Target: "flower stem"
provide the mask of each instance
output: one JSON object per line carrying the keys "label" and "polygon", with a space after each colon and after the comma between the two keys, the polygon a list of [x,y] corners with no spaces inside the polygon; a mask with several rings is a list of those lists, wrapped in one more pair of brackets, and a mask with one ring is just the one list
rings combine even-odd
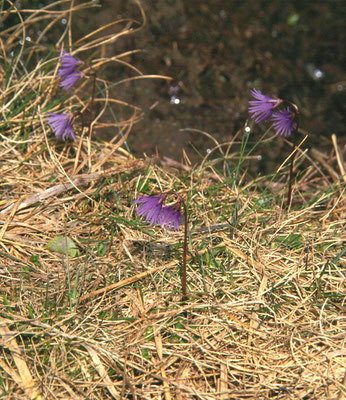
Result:
{"label": "flower stem", "polygon": [[288,185],[287,202],[286,206],[288,210],[289,209],[291,205],[292,201],[292,189],[294,170],[294,162],[296,154],[296,142],[297,138],[296,138],[299,128],[299,117],[300,111],[297,105],[289,101],[285,100],[283,101],[287,103],[292,107],[292,108],[295,114],[295,119],[296,123],[295,128],[293,134],[292,155],[291,159]]}
{"label": "flower stem", "polygon": [[294,161],[296,153],[296,140],[295,135],[294,135],[292,147],[292,153],[293,153],[291,157],[290,169],[288,185],[287,202],[286,207],[289,208],[291,204],[292,200],[292,185],[293,181],[294,165]]}
{"label": "flower stem", "polygon": [[180,194],[176,192],[172,192],[178,199],[179,203],[183,206],[184,212],[184,232],[183,253],[182,268],[181,273],[182,295],[182,301],[183,303],[187,301],[188,300],[187,289],[187,258],[188,236],[188,220],[187,207],[185,202],[183,198]]}
{"label": "flower stem", "polygon": [[188,300],[187,291],[187,270],[186,272],[187,267],[186,262],[187,264],[187,256],[188,234],[188,223],[187,208],[185,202],[183,202],[184,214],[185,221],[184,228],[184,233],[183,254],[183,260],[181,277],[182,287],[182,301],[184,302]]}
{"label": "flower stem", "polygon": [[94,100],[95,96],[96,78],[96,73],[94,73],[93,76],[93,81],[92,92],[90,108],[89,122],[88,129],[88,137],[90,140],[91,136],[91,127],[93,116]]}

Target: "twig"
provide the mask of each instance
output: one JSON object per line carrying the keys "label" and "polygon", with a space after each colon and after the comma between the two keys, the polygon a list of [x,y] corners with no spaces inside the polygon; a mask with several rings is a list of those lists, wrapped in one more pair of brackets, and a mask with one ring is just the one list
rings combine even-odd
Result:
{"label": "twig", "polygon": [[[176,168],[179,169],[179,168],[186,172],[190,172],[192,169],[191,167],[182,163],[176,161],[168,157],[164,156],[163,155],[163,159],[161,161],[161,165],[168,167]],[[205,175],[206,177],[220,181],[220,177],[215,173],[205,173]]]}
{"label": "twig", "polygon": [[149,270],[138,274],[128,278],[105,287],[92,292],[83,296],[79,298],[79,303],[83,302],[98,295],[103,294],[110,291],[127,285],[144,278],[161,270],[166,269],[172,268],[176,267],[176,261],[173,261],[168,264],[162,265]]}
{"label": "twig", "polygon": [[[59,184],[47,189],[42,192],[32,195],[18,205],[17,211],[48,198],[59,195],[71,189],[76,188],[82,186],[106,176],[118,173],[125,171],[129,171],[143,168],[144,164],[143,160],[135,160],[129,162],[124,165],[120,165],[118,166],[102,172],[89,174],[82,174],[73,178],[72,178],[70,182],[66,183]],[[14,202],[0,212],[0,215],[5,215],[13,208],[16,203]]]}

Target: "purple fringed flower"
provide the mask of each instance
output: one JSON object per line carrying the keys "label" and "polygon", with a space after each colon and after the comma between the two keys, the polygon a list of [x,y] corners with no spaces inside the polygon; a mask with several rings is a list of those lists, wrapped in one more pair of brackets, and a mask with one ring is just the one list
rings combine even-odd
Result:
{"label": "purple fringed flower", "polygon": [[83,75],[81,72],[77,72],[76,69],[77,66],[83,62],[77,59],[65,51],[64,50],[61,59],[61,65],[58,71],[58,75],[60,78],[60,86],[65,90],[69,92],[72,88]]}
{"label": "purple fringed flower", "polygon": [[75,139],[75,135],[73,131],[72,122],[73,115],[69,113],[67,114],[62,114],[50,113],[50,112],[46,114],[50,115],[46,118],[46,120],[50,126],[54,133],[57,139],[59,139],[66,140],[69,136],[73,139]]}
{"label": "purple fringed flower", "polygon": [[169,230],[179,230],[180,228],[180,224],[182,223],[183,217],[180,211],[180,205],[181,204],[177,203],[178,207],[175,205],[164,207],[161,213],[160,220],[160,225],[164,227]]}
{"label": "purple fringed flower", "polygon": [[136,204],[141,204],[137,209],[137,214],[146,218],[146,221],[150,223],[150,226],[160,223],[160,215],[163,208],[162,203],[165,198],[161,195],[157,196],[141,196],[133,202]]}
{"label": "purple fringed flower", "polygon": [[82,76],[82,73],[78,72],[73,72],[64,79],[61,79],[60,83],[60,87],[69,92],[70,92],[73,87]]}
{"label": "purple fringed flower", "polygon": [[162,226],[169,230],[176,229],[174,230],[179,230],[183,217],[180,211],[180,202],[170,206],[162,206],[167,196],[166,194],[162,194],[157,196],[141,196],[133,202],[136,204],[140,204],[137,209],[137,215],[145,217],[146,221],[150,223],[150,226],[157,224]]}
{"label": "purple fringed flower", "polygon": [[279,106],[283,101],[280,99],[269,97],[271,96],[264,95],[256,89],[251,89],[251,93],[255,100],[249,101],[249,112],[254,119],[257,124],[268,119],[272,116],[275,108]]}
{"label": "purple fringed flower", "polygon": [[290,136],[296,124],[295,119],[295,113],[291,111],[291,110],[288,106],[286,109],[273,113],[272,118],[273,122],[273,127],[276,133],[285,136]]}

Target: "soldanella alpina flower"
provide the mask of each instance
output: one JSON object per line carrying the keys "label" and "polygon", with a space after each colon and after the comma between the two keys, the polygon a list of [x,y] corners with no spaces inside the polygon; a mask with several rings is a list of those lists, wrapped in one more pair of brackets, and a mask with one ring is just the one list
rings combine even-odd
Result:
{"label": "soldanella alpina flower", "polygon": [[183,219],[180,209],[181,209],[181,205],[179,201],[172,205],[164,206],[164,203],[167,197],[166,193],[155,196],[142,196],[138,198],[134,201],[135,204],[139,204],[136,211],[139,216],[145,217],[146,221],[151,224],[150,226],[156,225],[160,225],[165,228],[169,230],[179,230]]}
{"label": "soldanella alpina flower", "polygon": [[[266,121],[270,119],[274,121],[272,125],[277,135],[290,136],[293,130],[297,129],[297,117],[299,113],[299,109],[296,105],[289,101],[264,95],[256,89],[252,89],[251,93],[255,100],[249,100],[249,112],[256,123]],[[287,108],[280,108],[286,103]]]}
{"label": "soldanella alpina flower", "polygon": [[285,136],[290,136],[292,132],[296,125],[295,118],[295,113],[291,111],[291,110],[288,106],[286,109],[280,110],[274,113],[273,114],[271,118],[274,122],[273,127],[276,133],[277,134]]}
{"label": "soldanella alpina flower", "polygon": [[263,121],[267,120],[271,117],[275,110],[282,102],[282,100],[277,98],[273,98],[269,96],[263,94],[255,89],[251,89],[251,93],[255,100],[249,100],[249,112],[257,124]]}
{"label": "soldanella alpina flower", "polygon": [[163,208],[161,215],[161,219],[159,223],[164,227],[169,230],[179,230],[183,217],[180,210],[181,206],[179,202],[173,205],[167,206]]}
{"label": "soldanella alpina flower", "polygon": [[136,204],[140,204],[136,211],[139,216],[145,217],[146,221],[152,226],[159,223],[161,213],[163,207],[162,203],[164,199],[163,194],[158,196],[142,196],[138,198],[133,202]]}
{"label": "soldanella alpina flower", "polygon": [[[299,130],[299,117],[300,111],[297,105],[288,100],[274,98],[264,95],[255,89],[251,89],[251,93],[255,100],[249,101],[249,112],[256,123],[257,123],[271,119],[272,123],[272,127],[277,135],[288,137],[293,133],[292,155],[290,158],[290,164],[287,201],[287,207],[290,207],[292,199],[292,184],[294,172],[294,162],[297,136],[296,134]],[[286,104],[285,108],[281,107]]]}
{"label": "soldanella alpina flower", "polygon": [[[181,275],[182,289],[182,300],[186,301],[188,297],[187,294],[187,258],[188,236],[188,219],[186,203],[181,195],[176,192],[168,192],[153,196],[140,196],[133,202],[138,205],[136,212],[140,216],[145,217],[147,222],[149,222],[151,226],[157,224],[169,230],[179,230],[184,218],[184,232],[183,251]],[[165,205],[166,200],[169,195],[173,196],[176,200],[174,204]],[[181,213],[182,207],[184,214]]]}
{"label": "soldanella alpina flower", "polygon": [[73,87],[77,82],[83,75],[82,73],[76,70],[77,66],[83,62],[70,55],[67,51],[63,51],[60,61],[61,65],[58,71],[58,75],[60,79],[60,86],[66,91],[70,92]]}
{"label": "soldanella alpina flower", "polygon": [[54,133],[57,139],[65,140],[69,137],[75,140],[75,135],[73,131],[72,123],[73,115],[69,113],[64,114],[64,113],[60,114],[54,113],[49,112],[46,120],[50,126]]}

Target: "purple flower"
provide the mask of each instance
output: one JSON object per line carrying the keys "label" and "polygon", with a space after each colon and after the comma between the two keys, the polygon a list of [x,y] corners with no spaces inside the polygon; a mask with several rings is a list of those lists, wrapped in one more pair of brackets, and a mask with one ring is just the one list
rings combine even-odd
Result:
{"label": "purple flower", "polygon": [[155,224],[159,224],[160,218],[161,213],[163,208],[162,203],[164,199],[162,195],[157,196],[141,196],[133,202],[136,204],[141,204],[137,209],[137,215],[145,217],[147,222],[150,222],[150,226],[153,226]]}
{"label": "purple flower", "polygon": [[71,55],[64,50],[61,59],[61,65],[58,71],[58,75],[60,78],[60,86],[65,90],[70,91],[72,88],[83,75],[81,72],[77,72],[76,69],[77,66],[82,63],[82,62]]}
{"label": "purple flower", "polygon": [[273,113],[272,118],[273,122],[273,127],[276,133],[282,135],[286,136],[290,136],[292,132],[296,125],[295,118],[295,113],[291,111],[291,110],[288,106],[285,110],[281,110],[277,112]]}
{"label": "purple flower", "polygon": [[64,79],[65,78],[72,73],[75,72],[77,65],[82,63],[83,62],[79,60],[74,57],[64,50],[60,60],[61,64],[61,65],[58,72],[59,77]]}
{"label": "purple flower", "polygon": [[75,135],[73,131],[72,122],[73,115],[69,113],[67,114],[62,114],[50,113],[46,113],[50,116],[46,118],[46,120],[50,126],[54,133],[57,139],[59,139],[66,140],[70,135],[72,139],[75,139]]}
{"label": "purple flower", "polygon": [[73,72],[65,78],[60,81],[60,87],[69,92],[70,92],[72,88],[82,76],[82,73],[80,72]]}
{"label": "purple flower", "polygon": [[257,124],[268,119],[273,115],[274,109],[282,103],[282,99],[273,98],[269,96],[264,95],[256,89],[251,89],[251,93],[255,100],[249,101],[249,112],[254,119]]}
{"label": "purple flower", "polygon": [[159,224],[169,230],[179,230],[180,228],[180,224],[182,223],[183,217],[180,211],[180,205],[178,202],[177,204],[170,206],[165,207],[163,208],[160,216],[160,220]]}
{"label": "purple flower", "polygon": [[136,204],[140,204],[137,209],[137,215],[145,217],[146,221],[150,223],[150,226],[157,224],[162,226],[169,230],[176,229],[174,230],[179,230],[183,218],[180,209],[180,202],[170,206],[162,206],[168,194],[162,194],[157,196],[141,196],[133,202]]}

